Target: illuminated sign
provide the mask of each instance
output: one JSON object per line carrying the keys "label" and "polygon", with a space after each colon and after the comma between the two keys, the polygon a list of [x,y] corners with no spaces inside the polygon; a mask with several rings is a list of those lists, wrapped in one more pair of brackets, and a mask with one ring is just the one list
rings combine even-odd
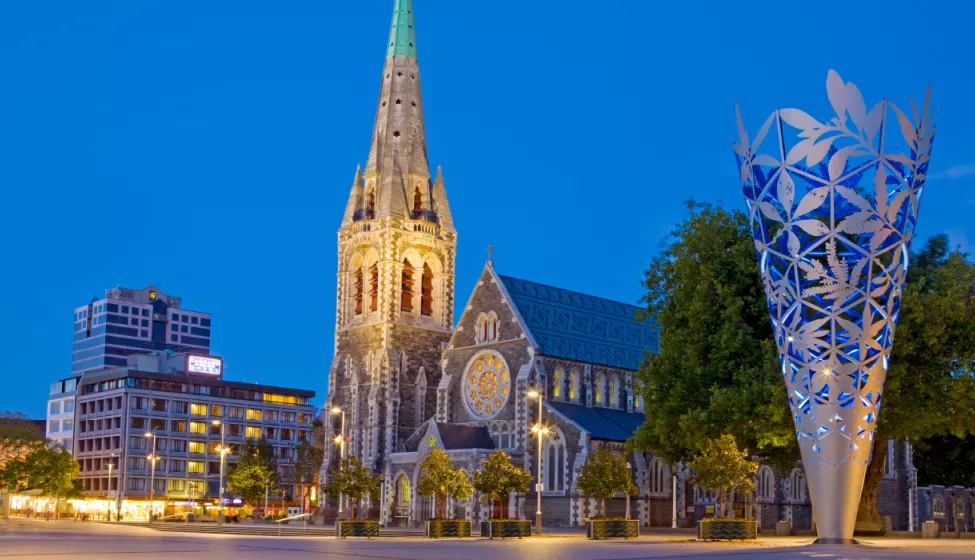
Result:
{"label": "illuminated sign", "polygon": [[194,373],[218,376],[222,374],[222,359],[213,357],[188,355],[187,372]]}
{"label": "illuminated sign", "polygon": [[224,505],[234,505],[236,506],[243,505],[244,501],[242,498],[238,498],[228,499],[226,498],[222,500],[222,501]]}
{"label": "illuminated sign", "polygon": [[157,296],[157,293],[154,291],[150,291],[149,294],[149,299],[152,301],[156,300]]}

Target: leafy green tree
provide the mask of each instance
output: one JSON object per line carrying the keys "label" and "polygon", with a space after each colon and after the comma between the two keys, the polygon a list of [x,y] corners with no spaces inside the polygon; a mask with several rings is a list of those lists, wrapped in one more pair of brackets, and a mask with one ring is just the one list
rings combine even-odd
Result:
{"label": "leafy green tree", "polygon": [[481,463],[482,469],[474,472],[473,486],[481,495],[482,499],[491,502],[492,519],[503,519],[502,500],[506,501],[512,492],[522,493],[527,492],[533,479],[531,474],[511,463],[510,458],[504,451],[495,450]]}
{"label": "leafy green tree", "polygon": [[937,485],[975,487],[975,437],[971,436],[962,439],[952,435],[945,435],[926,439],[914,444],[914,453],[913,462],[917,470],[917,481],[919,486]]}
{"label": "leafy green tree", "polygon": [[318,485],[319,481],[319,474],[324,458],[324,449],[306,440],[302,440],[296,447],[295,481],[303,486],[302,495],[303,507],[308,497],[311,488]]}
{"label": "leafy green tree", "polygon": [[273,452],[273,446],[263,438],[259,440],[248,439],[241,447],[237,467],[230,472],[227,477],[228,488],[243,499],[258,502],[266,493],[276,494],[280,492],[278,485],[279,479]]}
{"label": "leafy green tree", "polygon": [[417,486],[418,494],[422,496],[433,496],[435,501],[434,519],[443,519],[447,517],[446,507],[448,496],[458,500],[465,500],[472,495],[474,488],[467,475],[450,464],[450,458],[442,449],[434,448],[421,463],[422,474],[418,480]]}
{"label": "leafy green tree", "polygon": [[352,457],[341,460],[339,470],[331,471],[328,482],[323,486],[322,491],[333,498],[344,496],[348,501],[351,518],[356,519],[357,511],[362,501],[367,495],[378,496],[380,491],[379,477],[372,474],[370,470],[362,465],[358,458]]}
{"label": "leafy green tree", "polygon": [[689,462],[688,466],[694,473],[692,483],[705,490],[716,494],[718,501],[718,516],[733,517],[729,515],[735,492],[747,495],[754,490],[754,478],[758,471],[758,463],[749,460],[750,456],[747,449],[739,452],[734,436],[727,434],[709,442],[703,451]]}
{"label": "leafy green tree", "polygon": [[580,492],[587,497],[599,498],[602,517],[607,515],[605,500],[621,493],[632,495],[637,494],[639,490],[632,480],[632,475],[622,454],[605,449],[598,449],[593,453],[589,455],[585,464],[582,468],[576,485]]}
{"label": "leafy green tree", "polygon": [[888,374],[883,393],[883,408],[878,421],[871,462],[867,470],[857,521],[880,523],[876,503],[882,479],[888,438],[917,442],[949,434],[962,438],[975,432],[975,376],[975,266],[965,253],[950,250],[947,235],[938,235],[929,239],[920,251],[911,256]]}
{"label": "leafy green tree", "polygon": [[652,261],[644,277],[646,314],[660,324],[659,352],[646,358],[637,375],[644,397],[647,422],[635,433],[629,445],[636,450],[653,450],[671,463],[686,461],[706,448],[709,441],[727,433],[775,464],[789,469],[798,458],[798,448],[778,359],[747,217],[741,212],[688,201],[689,217],[674,230],[671,244]]}
{"label": "leafy green tree", "polygon": [[44,439],[44,435],[41,429],[31,421],[23,414],[18,412],[2,411],[0,414],[0,442],[7,441],[38,441]]}

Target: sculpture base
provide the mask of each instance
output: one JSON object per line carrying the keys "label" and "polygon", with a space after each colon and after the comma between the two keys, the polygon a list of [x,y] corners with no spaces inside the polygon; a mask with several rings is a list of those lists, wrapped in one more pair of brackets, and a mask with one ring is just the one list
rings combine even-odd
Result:
{"label": "sculpture base", "polygon": [[839,539],[823,538],[819,538],[812,544],[842,545],[858,545],[859,543],[856,539]]}

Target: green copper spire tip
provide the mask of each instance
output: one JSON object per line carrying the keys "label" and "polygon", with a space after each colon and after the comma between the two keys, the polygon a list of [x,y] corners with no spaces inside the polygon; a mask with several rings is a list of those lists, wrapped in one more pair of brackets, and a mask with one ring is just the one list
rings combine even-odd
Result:
{"label": "green copper spire tip", "polygon": [[413,14],[412,0],[395,0],[393,17],[387,51],[387,58],[395,56],[407,56],[417,59],[416,39]]}

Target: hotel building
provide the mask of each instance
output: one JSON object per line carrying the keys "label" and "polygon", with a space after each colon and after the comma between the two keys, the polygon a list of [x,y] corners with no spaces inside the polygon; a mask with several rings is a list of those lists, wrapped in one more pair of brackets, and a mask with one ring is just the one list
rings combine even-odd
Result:
{"label": "hotel building", "polygon": [[[245,440],[265,438],[273,447],[280,476],[281,499],[287,501],[301,495],[294,477],[297,444],[311,438],[315,408],[309,403],[315,392],[224,380],[222,359],[192,354],[158,353],[128,356],[127,366],[85,373],[80,381],[77,395],[74,455],[81,465],[80,477],[86,497],[115,500],[116,509],[129,518],[146,518],[148,499],[154,494],[155,514],[163,515],[183,510],[170,507],[205,498],[214,504],[219,493],[220,451],[222,437],[232,450],[226,459],[225,474],[236,466],[238,450]],[[153,474],[152,456],[157,457]]]}
{"label": "hotel building", "polygon": [[75,376],[52,383],[50,387],[47,410],[46,437],[55,445],[62,445],[70,453],[73,449],[73,434],[76,391],[80,376]]}

